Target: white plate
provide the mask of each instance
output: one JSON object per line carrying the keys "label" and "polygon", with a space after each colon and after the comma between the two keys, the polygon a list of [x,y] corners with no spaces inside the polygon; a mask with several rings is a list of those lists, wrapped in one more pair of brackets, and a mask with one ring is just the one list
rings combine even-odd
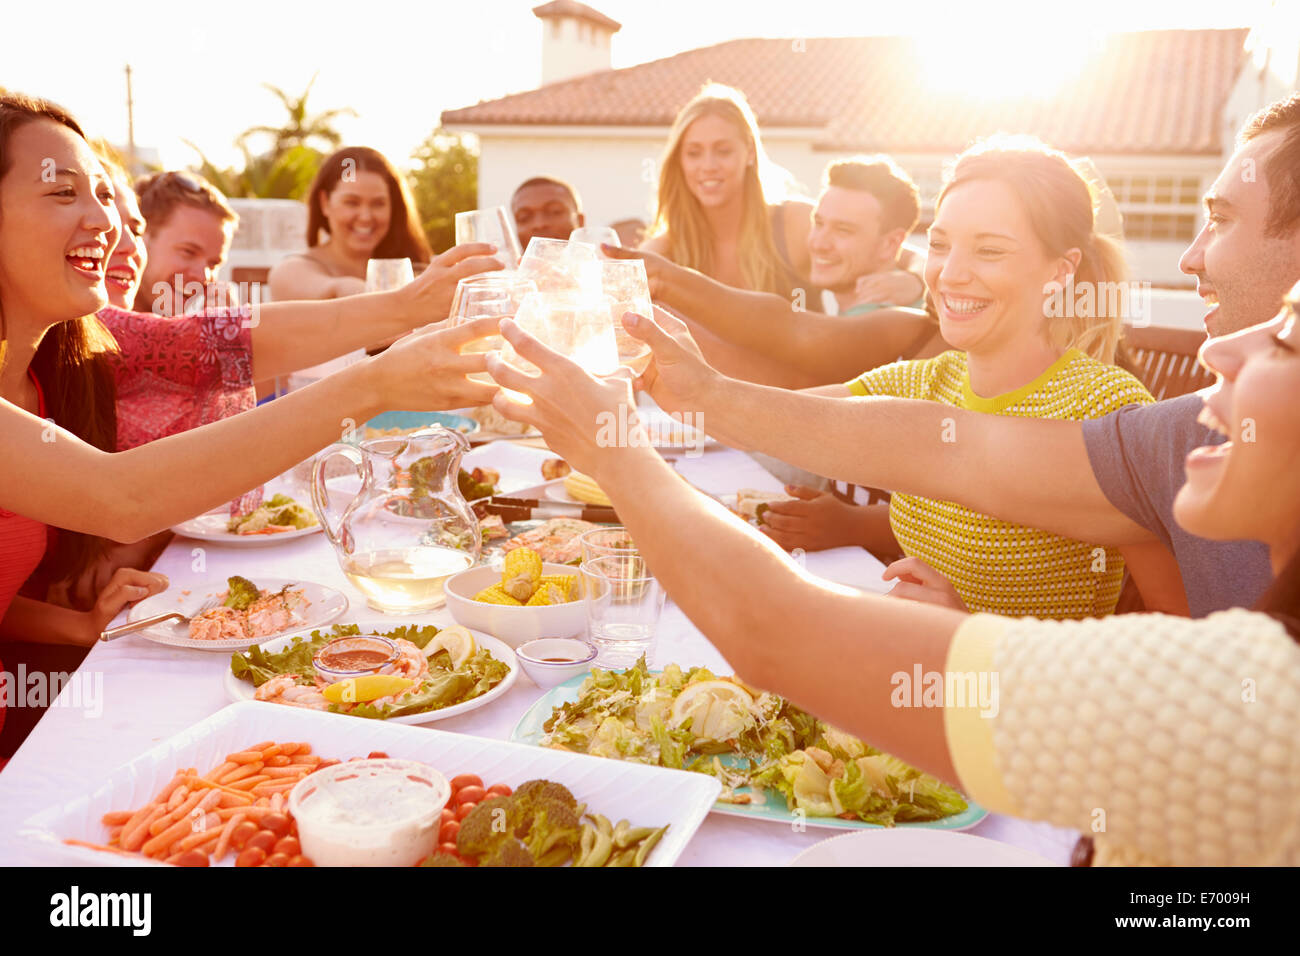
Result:
{"label": "white plate", "polygon": [[862,831],[821,841],[796,856],[790,866],[801,867],[1018,867],[1055,866],[1052,862],[1036,854],[1012,845],[969,834],[930,829],[895,828]]}
{"label": "white plate", "polygon": [[[287,585],[295,585],[310,603],[304,612],[306,620],[285,633],[293,633],[322,627],[342,615],[348,608],[348,599],[339,591],[316,583],[297,580],[259,577],[254,582],[261,590],[275,592]],[[188,595],[182,595],[173,589],[151,597],[133,606],[128,615],[128,621],[135,621],[162,613],[179,612],[189,617],[211,598],[219,596],[228,589],[225,580],[195,586]],[[208,641],[190,639],[188,625],[173,621],[153,626],[136,634],[154,642],[170,646],[210,651],[242,650],[277,636],[271,635],[251,640],[243,639]]]}
{"label": "white plate", "polygon": [[[506,693],[518,677],[519,665],[514,653],[508,645],[496,638],[478,631],[471,631],[477,646],[486,648],[496,659],[505,663],[510,668],[504,679],[484,695],[446,708],[422,713],[393,717],[382,721],[357,718],[372,724],[423,724],[455,716],[485,706]],[[228,666],[223,673],[223,687],[232,701],[254,701],[256,689],[250,684],[235,677]],[[363,634],[385,633],[405,625],[399,619],[382,619],[338,622],[359,625]],[[260,644],[265,653],[276,653],[284,649],[297,637],[310,638],[311,629],[300,630]],[[318,712],[330,717],[345,717],[349,715]],[[301,709],[283,705],[271,705],[286,710]]]}
{"label": "white plate", "polygon": [[170,530],[179,536],[217,543],[251,547],[263,547],[321,532],[323,528],[319,523],[308,528],[295,529],[267,534],[237,534],[226,531],[229,517],[228,506],[219,510],[202,515],[173,526]]}
{"label": "white plate", "polygon": [[545,489],[544,493],[547,498],[559,502],[577,504],[584,504],[570,494],[563,484],[563,479],[559,479],[558,483],[551,485]]}
{"label": "white plate", "polygon": [[[89,794],[31,816],[19,829],[20,838],[38,844],[66,864],[110,866],[164,865],[62,843],[67,837],[103,844],[108,834],[100,818],[108,811],[138,808],[151,799],[181,768],[194,767],[204,772],[221,762],[225,755],[264,740],[308,742],[321,757],[344,759],[380,750],[392,756],[426,762],[449,778],[471,772],[488,781],[515,787],[529,779],[546,778],[564,785],[593,812],[647,826],[671,826],[646,860],[648,866],[670,866],[677,860],[720,791],[719,782],[708,776],[586,756],[388,722],[336,719],[335,715],[257,702],[244,702],[227,707],[118,768]],[[231,865],[234,857],[229,854],[221,865]]]}

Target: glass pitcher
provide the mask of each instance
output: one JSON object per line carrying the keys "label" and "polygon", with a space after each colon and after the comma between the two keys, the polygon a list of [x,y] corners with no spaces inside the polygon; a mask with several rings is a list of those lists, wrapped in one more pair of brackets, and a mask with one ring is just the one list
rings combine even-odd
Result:
{"label": "glass pitcher", "polygon": [[[470,446],[464,435],[438,425],[401,437],[385,437],[361,441],[358,446],[339,442],[324,451],[315,461],[312,474],[312,503],[346,577],[367,597],[369,606],[387,614],[421,613],[442,605],[445,579],[476,564],[482,547],[478,521],[460,492],[457,480],[461,459]],[[350,459],[361,479],[361,487],[335,524],[330,518],[330,493],[325,483],[327,462],[337,454]]]}

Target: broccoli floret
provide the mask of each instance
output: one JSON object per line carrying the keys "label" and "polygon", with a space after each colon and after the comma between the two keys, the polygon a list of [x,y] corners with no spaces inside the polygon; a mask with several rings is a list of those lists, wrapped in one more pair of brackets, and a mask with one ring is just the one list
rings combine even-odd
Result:
{"label": "broccoli floret", "polygon": [[514,798],[522,807],[534,802],[542,802],[548,799],[565,805],[574,810],[577,806],[577,800],[567,788],[555,782],[541,779],[534,779],[521,784],[514,792]]}
{"label": "broccoli floret", "polygon": [[456,857],[448,853],[436,852],[418,864],[422,867],[463,867],[467,865]]}
{"label": "broccoli floret", "polygon": [[493,797],[479,803],[462,821],[457,836],[457,849],[463,855],[477,858],[488,855],[497,845],[507,839],[513,838],[521,819],[513,797]]}
{"label": "broccoli floret", "polygon": [[539,860],[558,847],[565,847],[571,850],[578,848],[581,841],[582,825],[573,807],[547,795],[533,799],[529,806],[528,830],[525,842],[533,856]]}
{"label": "broccoli floret", "polygon": [[248,579],[238,576],[233,576],[228,579],[228,595],[224,602],[224,606],[239,610],[245,610],[253,603],[260,598],[260,590]]}
{"label": "broccoli floret", "polygon": [[266,507],[275,508],[280,508],[296,504],[293,498],[282,493],[277,493],[264,503]]}
{"label": "broccoli floret", "polygon": [[514,837],[506,837],[495,844],[492,850],[479,861],[479,865],[485,867],[531,867],[536,865],[536,861],[525,845],[518,839]]}

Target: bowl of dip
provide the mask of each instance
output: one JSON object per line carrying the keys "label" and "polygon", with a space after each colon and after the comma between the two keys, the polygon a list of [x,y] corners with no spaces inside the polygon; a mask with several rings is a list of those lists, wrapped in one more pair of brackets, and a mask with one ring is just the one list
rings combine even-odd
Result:
{"label": "bowl of dip", "polygon": [[329,684],[346,679],[377,673],[396,662],[401,655],[394,641],[378,635],[358,635],[338,638],[325,644],[313,659],[313,666],[318,674]]}
{"label": "bowl of dip", "polygon": [[598,653],[598,649],[592,644],[584,640],[569,638],[545,638],[526,642],[515,649],[516,656],[525,672],[540,688],[549,689],[589,670]]}
{"label": "bowl of dip", "polygon": [[295,786],[288,797],[288,809],[297,823],[302,852],[320,866],[413,866],[431,854],[436,846],[442,812],[452,791],[444,775],[430,766],[415,761],[385,758],[349,761],[314,772]]}

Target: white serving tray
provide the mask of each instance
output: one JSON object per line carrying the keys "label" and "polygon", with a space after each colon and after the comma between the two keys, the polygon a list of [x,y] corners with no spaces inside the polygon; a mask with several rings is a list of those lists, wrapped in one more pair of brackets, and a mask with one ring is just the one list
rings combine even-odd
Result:
{"label": "white serving tray", "polygon": [[[462,773],[477,773],[487,784],[502,783],[515,787],[529,779],[544,778],[564,784],[589,811],[617,820],[625,817],[636,826],[672,825],[646,861],[649,866],[672,866],[720,793],[720,783],[712,777],[416,727],[362,719],[342,720],[336,715],[258,702],[241,702],[225,708],[118,768],[89,795],[49,808],[27,819],[18,832],[22,838],[40,845],[47,854],[66,864],[116,866],[165,864],[64,844],[67,837],[103,844],[108,830],[100,821],[106,811],[136,809],[152,798],[181,768],[194,767],[204,774],[227,754],[266,740],[308,742],[321,757],[343,759],[383,750],[392,757],[424,761],[451,778]],[[233,853],[221,863],[233,865]]]}

